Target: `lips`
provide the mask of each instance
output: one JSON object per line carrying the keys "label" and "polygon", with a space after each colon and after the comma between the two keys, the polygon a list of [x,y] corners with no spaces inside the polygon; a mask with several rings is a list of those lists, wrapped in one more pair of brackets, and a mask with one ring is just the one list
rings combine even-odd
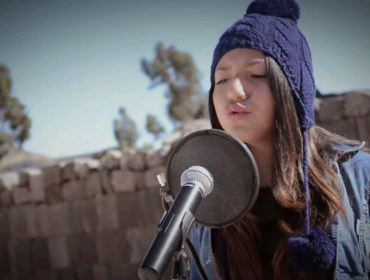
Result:
{"label": "lips", "polygon": [[239,119],[243,117],[249,113],[243,105],[239,105],[235,104],[233,105],[229,106],[227,116],[232,119]]}

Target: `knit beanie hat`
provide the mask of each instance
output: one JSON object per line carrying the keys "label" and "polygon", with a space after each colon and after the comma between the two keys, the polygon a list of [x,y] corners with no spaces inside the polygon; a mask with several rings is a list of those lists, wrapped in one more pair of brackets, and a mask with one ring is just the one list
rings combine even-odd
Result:
{"label": "knit beanie hat", "polygon": [[[222,56],[231,50],[238,48],[248,48],[262,51],[276,61],[285,75],[291,88],[303,138],[303,169],[306,207],[305,212],[305,231],[301,236],[289,238],[287,252],[289,261],[300,271],[306,273],[329,269],[335,257],[335,245],[320,226],[312,228],[310,224],[309,197],[308,162],[307,153],[307,130],[315,124],[314,107],[316,88],[313,74],[311,54],[307,41],[297,26],[297,22],[300,16],[300,8],[294,0],[255,0],[249,6],[243,18],[237,21],[223,33],[215,49],[211,69],[211,84],[214,85],[214,76],[215,68]],[[215,122],[211,120],[213,127]],[[209,97],[211,102],[211,92]]]}

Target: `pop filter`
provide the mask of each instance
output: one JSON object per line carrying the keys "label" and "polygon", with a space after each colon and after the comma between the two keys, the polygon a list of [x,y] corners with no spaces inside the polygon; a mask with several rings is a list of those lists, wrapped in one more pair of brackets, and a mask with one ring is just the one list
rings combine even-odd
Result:
{"label": "pop filter", "polygon": [[207,169],[214,177],[214,184],[213,191],[207,196],[203,198],[194,216],[197,224],[213,228],[220,228],[228,226],[237,222],[245,216],[250,211],[254,204],[259,192],[259,173],[253,155],[245,144],[235,137],[221,130],[210,129],[193,132],[180,140],[171,153],[167,161],[166,174],[169,189],[173,198],[176,197],[181,188],[181,176],[185,170],[193,166],[201,166]]}

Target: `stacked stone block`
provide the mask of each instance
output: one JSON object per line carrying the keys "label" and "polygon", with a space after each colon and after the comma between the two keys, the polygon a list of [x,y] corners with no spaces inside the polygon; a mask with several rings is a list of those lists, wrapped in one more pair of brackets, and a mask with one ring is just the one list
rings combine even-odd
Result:
{"label": "stacked stone block", "polygon": [[[79,280],[86,279],[106,280],[111,279],[138,279],[137,270],[157,231],[159,221],[163,214],[159,193],[159,186],[156,175],[164,171],[164,151],[145,153],[123,152],[116,150],[110,150],[101,160],[79,159],[41,170],[27,169],[20,173],[11,172],[0,174],[0,258],[0,279],[46,279],[50,280],[69,279]],[[165,279],[169,279],[170,266]]]}
{"label": "stacked stone block", "polygon": [[333,97],[320,99],[316,99],[316,120],[317,124],[327,129],[349,138],[363,141],[370,142],[370,91],[356,91],[346,93]]}

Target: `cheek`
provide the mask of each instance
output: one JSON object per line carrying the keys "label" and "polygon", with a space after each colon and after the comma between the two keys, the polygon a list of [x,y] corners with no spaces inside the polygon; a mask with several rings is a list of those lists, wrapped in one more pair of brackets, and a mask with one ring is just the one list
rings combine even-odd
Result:
{"label": "cheek", "polygon": [[262,96],[261,97],[260,101],[261,107],[261,112],[265,117],[265,121],[271,124],[275,123],[274,122],[275,110],[275,101],[273,98],[271,93],[269,92],[265,92],[267,93]]}
{"label": "cheek", "polygon": [[214,91],[213,95],[212,99],[213,97],[213,102],[215,109],[216,113],[219,113],[222,107],[223,109],[225,102],[223,95],[218,92]]}

